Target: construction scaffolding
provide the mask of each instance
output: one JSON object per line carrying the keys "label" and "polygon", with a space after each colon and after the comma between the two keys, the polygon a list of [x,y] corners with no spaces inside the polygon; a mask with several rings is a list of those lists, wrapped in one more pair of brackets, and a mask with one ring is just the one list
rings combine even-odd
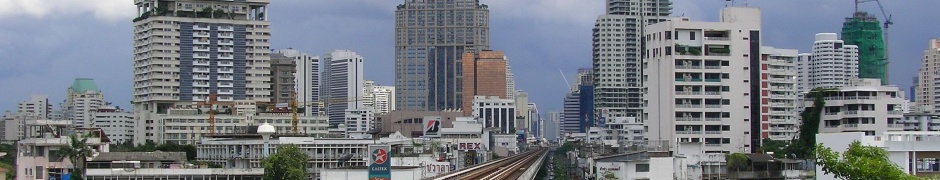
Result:
{"label": "construction scaffolding", "polygon": [[842,32],[842,40],[849,45],[857,45],[859,49],[859,78],[872,78],[881,79],[882,85],[888,84],[887,71],[888,61],[885,54],[886,50],[881,23],[875,16],[865,12],[857,12],[851,17],[847,18],[843,25]]}

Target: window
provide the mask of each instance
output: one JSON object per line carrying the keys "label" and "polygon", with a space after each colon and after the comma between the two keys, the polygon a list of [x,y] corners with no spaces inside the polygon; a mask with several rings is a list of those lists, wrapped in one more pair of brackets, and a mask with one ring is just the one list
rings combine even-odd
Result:
{"label": "window", "polygon": [[43,166],[36,166],[35,172],[36,170],[35,175],[36,179],[43,179]]}
{"label": "window", "polygon": [[693,31],[691,32],[690,33],[690,40],[696,40],[695,37],[696,37],[696,33]]}
{"label": "window", "polygon": [[636,167],[636,172],[649,172],[649,164],[637,164]]}

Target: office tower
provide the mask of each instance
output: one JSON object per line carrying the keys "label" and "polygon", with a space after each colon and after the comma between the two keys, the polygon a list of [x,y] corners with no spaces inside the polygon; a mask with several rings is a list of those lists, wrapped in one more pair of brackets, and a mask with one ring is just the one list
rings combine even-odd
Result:
{"label": "office tower", "polygon": [[270,23],[267,18],[269,0],[232,1],[172,0],[138,0],[134,2],[138,11],[134,20],[134,96],[133,100],[135,115],[135,142],[144,142],[149,139],[163,144],[161,135],[164,130],[160,116],[166,114],[168,109],[175,106],[189,106],[196,102],[206,101],[211,94],[216,94],[218,102],[232,102],[236,100],[247,100],[265,102],[270,102],[271,87],[270,78],[270,41],[271,34]]}
{"label": "office tower", "polygon": [[102,106],[97,109],[93,119],[93,128],[100,128],[107,136],[113,144],[120,144],[130,142],[132,141],[134,133],[133,131],[135,123],[133,121],[133,113],[113,106]]}
{"label": "office tower", "polygon": [[323,90],[322,98],[327,103],[325,107],[330,120],[330,125],[334,125],[344,123],[345,111],[348,109],[363,109],[363,87],[364,83],[363,76],[363,57],[350,50],[336,50],[323,56],[324,71]]}
{"label": "office tower", "polygon": [[877,78],[881,80],[882,85],[888,84],[887,73],[888,62],[885,53],[885,43],[883,37],[883,32],[879,20],[873,15],[866,12],[855,12],[852,17],[845,18],[842,29],[842,39],[849,45],[856,45],[858,50],[858,78]]}
{"label": "office tower", "polygon": [[[904,126],[902,120],[904,117],[901,107],[904,102],[899,93],[899,88],[892,85],[885,86],[880,83],[880,79],[853,79],[844,86],[837,88],[837,93],[823,93],[823,97],[826,105],[820,118],[819,127],[819,133],[854,132],[863,132],[868,136],[880,136],[889,131],[904,131]],[[809,107],[813,106],[813,100],[804,100],[804,106]],[[807,98],[814,96],[808,95]]]}
{"label": "office tower", "polygon": [[[762,80],[761,87],[763,91],[769,91],[769,103],[765,104],[769,110],[769,121],[762,121],[762,126],[766,124],[769,128],[765,135],[762,131],[761,139],[769,138],[773,140],[780,140],[787,141],[791,140],[798,135],[798,130],[800,123],[798,115],[800,105],[797,104],[797,100],[796,81],[797,71],[795,65],[795,61],[799,54],[797,50],[793,49],[781,49],[765,46],[761,48],[761,57],[763,65],[768,67],[765,71],[762,66],[761,72],[767,74],[768,78]],[[765,82],[768,86],[764,87]]]}
{"label": "office tower", "polygon": [[[397,5],[395,30],[396,92],[396,104],[399,110],[426,110],[435,111],[447,109],[457,109],[462,107],[461,84],[461,55],[465,52],[471,52],[489,49],[489,11],[487,5],[480,4],[478,0],[405,0],[403,4]],[[473,101],[471,96],[467,101]]]}
{"label": "office tower", "polygon": [[516,119],[516,124],[517,130],[521,130],[526,132],[527,136],[531,136],[532,132],[531,125],[531,119],[529,111],[530,111],[529,106],[529,97],[527,93],[521,90],[513,93],[517,95],[515,95],[511,98],[507,97],[506,99],[514,99],[516,107],[515,110],[517,111],[515,119]]}
{"label": "office tower", "polygon": [[938,96],[933,93],[937,91],[940,80],[940,61],[940,39],[935,38],[930,40],[930,43],[928,47],[924,52],[920,67],[914,85],[917,85],[916,95],[911,97],[916,100],[915,101],[921,110],[933,111],[936,106]]}
{"label": "office tower", "polygon": [[383,114],[388,113],[395,110],[395,86],[373,86],[373,106],[376,114]]}
{"label": "office tower", "polygon": [[296,63],[293,58],[287,57],[279,53],[273,53],[271,56],[270,67],[271,65],[271,89],[272,87],[271,94],[272,104],[291,103],[295,95],[295,83]]}
{"label": "office tower", "polygon": [[513,99],[506,99],[495,96],[474,96],[472,109],[473,108],[472,116],[479,122],[483,124],[485,129],[493,127],[498,128],[500,133],[516,133],[516,107]]}
{"label": "office tower", "polygon": [[574,85],[572,85],[571,90],[566,96],[564,100],[563,109],[561,116],[560,130],[563,132],[574,133],[586,133],[588,128],[594,125],[594,121],[595,111],[601,112],[605,110],[609,110],[609,108],[605,108],[601,110],[596,110],[594,106],[595,103],[593,83],[594,79],[592,70],[587,68],[580,68],[576,76]]}
{"label": "office tower", "polygon": [[[507,88],[507,61],[503,52],[497,51],[484,50],[477,52],[465,52],[462,56],[463,61],[462,66],[463,75],[462,82],[462,89],[461,91],[463,99],[474,99],[473,96],[496,96],[500,98],[506,98]],[[464,101],[462,107],[466,116],[473,112],[472,105],[472,101]]]}
{"label": "office tower", "polygon": [[812,54],[800,54],[797,60],[797,69],[798,73],[797,84],[797,91],[801,93],[808,92],[815,88],[836,88],[841,87],[851,79],[858,78],[858,47],[854,45],[846,45],[843,41],[838,39],[836,33],[820,33],[815,35],[815,40]]}
{"label": "office tower", "polygon": [[612,117],[640,117],[644,104],[642,100],[643,88],[641,77],[641,59],[644,47],[642,36],[645,32],[648,25],[666,20],[671,14],[672,2],[667,0],[607,0],[607,12],[597,18],[593,32],[593,55],[592,53],[594,80],[594,109],[607,109]]}
{"label": "office tower", "polygon": [[75,127],[92,128],[92,119],[94,118],[98,108],[102,106],[106,105],[103,94],[95,84],[93,79],[83,78],[76,78],[71,86],[67,90],[66,100],[62,104],[60,107],[65,111],[65,116],[66,120],[70,120]]}
{"label": "office tower", "polygon": [[517,92],[515,86],[514,76],[512,72],[511,68],[508,62],[507,61],[506,68],[506,86],[505,84],[506,90],[506,98],[513,99]]}
{"label": "office tower", "polygon": [[545,130],[544,131],[545,126],[544,122],[539,113],[539,111],[537,107],[537,104],[533,103],[528,103],[527,107],[528,111],[528,117],[530,120],[530,127],[531,137],[535,137],[537,139],[543,138]]}
{"label": "office tower", "polygon": [[645,124],[648,128],[647,137],[649,141],[690,142],[705,142],[704,152],[756,152],[761,140],[761,133],[766,127],[761,128],[761,121],[767,121],[767,108],[760,103],[767,100],[761,79],[765,78],[761,55],[761,14],[758,8],[728,7],[721,10],[720,22],[691,22],[686,18],[678,18],[648,26],[643,37],[646,41],[643,76],[646,93],[643,100],[649,104],[644,111]]}
{"label": "office tower", "polygon": [[560,128],[562,128],[561,123],[561,112],[557,111],[549,111],[546,113],[546,117],[545,121],[543,131],[545,138],[551,141],[555,141],[559,140],[559,137],[563,136],[562,132]]}
{"label": "office tower", "polygon": [[320,60],[319,56],[311,56],[310,54],[294,49],[282,49],[275,51],[279,54],[293,59],[296,69],[293,76],[295,85],[294,89],[298,103],[305,104],[303,115],[306,116],[313,116],[318,114],[321,110],[318,104],[320,95]]}

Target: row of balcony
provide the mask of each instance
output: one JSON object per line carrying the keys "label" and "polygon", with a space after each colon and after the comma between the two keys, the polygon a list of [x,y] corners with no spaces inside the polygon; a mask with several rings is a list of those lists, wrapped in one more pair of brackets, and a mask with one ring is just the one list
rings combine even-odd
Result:
{"label": "row of balcony", "polygon": [[675,78],[676,82],[721,82],[721,79],[710,79],[692,78]]}
{"label": "row of balcony", "polygon": [[722,118],[718,117],[708,117],[704,118],[698,117],[676,117],[676,121],[722,121]]}
{"label": "row of balcony", "polygon": [[[209,87],[210,85],[210,83],[204,82],[194,82],[193,85],[195,87]],[[219,82],[218,84],[217,82],[217,87],[233,87],[233,84],[229,82]]]}
{"label": "row of balcony", "polygon": [[[209,75],[194,75],[191,77],[195,80],[210,80],[210,79]],[[233,76],[229,75],[219,75],[221,76],[217,76],[217,80],[232,80],[234,79]]]}
{"label": "row of balcony", "polygon": [[[202,45],[206,45],[210,44],[210,42],[209,40],[199,39],[194,39],[193,42],[193,44]],[[217,44],[220,45],[234,45],[234,41],[232,40],[217,40]]]}
{"label": "row of balcony", "polygon": [[677,64],[676,69],[697,69],[695,70],[702,69],[721,69],[722,66],[708,66],[690,65],[678,65]]}
{"label": "row of balcony", "polygon": [[[201,60],[196,60],[198,61],[193,61],[193,65],[200,66],[211,66],[210,62],[209,61]],[[217,66],[234,66],[232,61],[221,61],[217,63]]]}
{"label": "row of balcony", "polygon": [[722,131],[698,131],[692,130],[694,131],[676,131],[676,134],[722,134]]}
{"label": "row of balcony", "polygon": [[[861,113],[866,113],[866,111],[870,112],[873,110],[848,110],[850,111],[831,112],[825,112],[822,114],[827,115],[837,115],[841,114],[848,115],[857,115]],[[903,115],[904,112],[902,111],[888,111],[887,113],[890,115]]]}
{"label": "row of balcony", "polygon": [[[193,72],[196,73],[210,73],[210,69],[208,68],[200,68],[196,67],[198,68],[193,68]],[[217,73],[234,73],[234,69],[232,68],[221,68],[217,70]]]}
{"label": "row of balcony", "polygon": [[[193,94],[210,94],[209,89],[193,89]],[[233,94],[233,91],[229,89],[219,89],[218,91],[217,89],[217,94]]]}
{"label": "row of balcony", "polygon": [[676,95],[704,95],[719,95],[722,93],[718,91],[676,91]]}
{"label": "row of balcony", "polygon": [[721,107],[725,105],[719,104],[681,104],[676,104],[676,108],[715,108],[723,108]]}

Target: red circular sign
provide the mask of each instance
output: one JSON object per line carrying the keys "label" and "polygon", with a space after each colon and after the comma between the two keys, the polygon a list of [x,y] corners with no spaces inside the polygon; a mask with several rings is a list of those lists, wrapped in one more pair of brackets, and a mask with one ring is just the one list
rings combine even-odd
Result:
{"label": "red circular sign", "polygon": [[372,154],[374,161],[375,164],[384,164],[387,160],[387,154],[386,150],[382,149],[376,149]]}

